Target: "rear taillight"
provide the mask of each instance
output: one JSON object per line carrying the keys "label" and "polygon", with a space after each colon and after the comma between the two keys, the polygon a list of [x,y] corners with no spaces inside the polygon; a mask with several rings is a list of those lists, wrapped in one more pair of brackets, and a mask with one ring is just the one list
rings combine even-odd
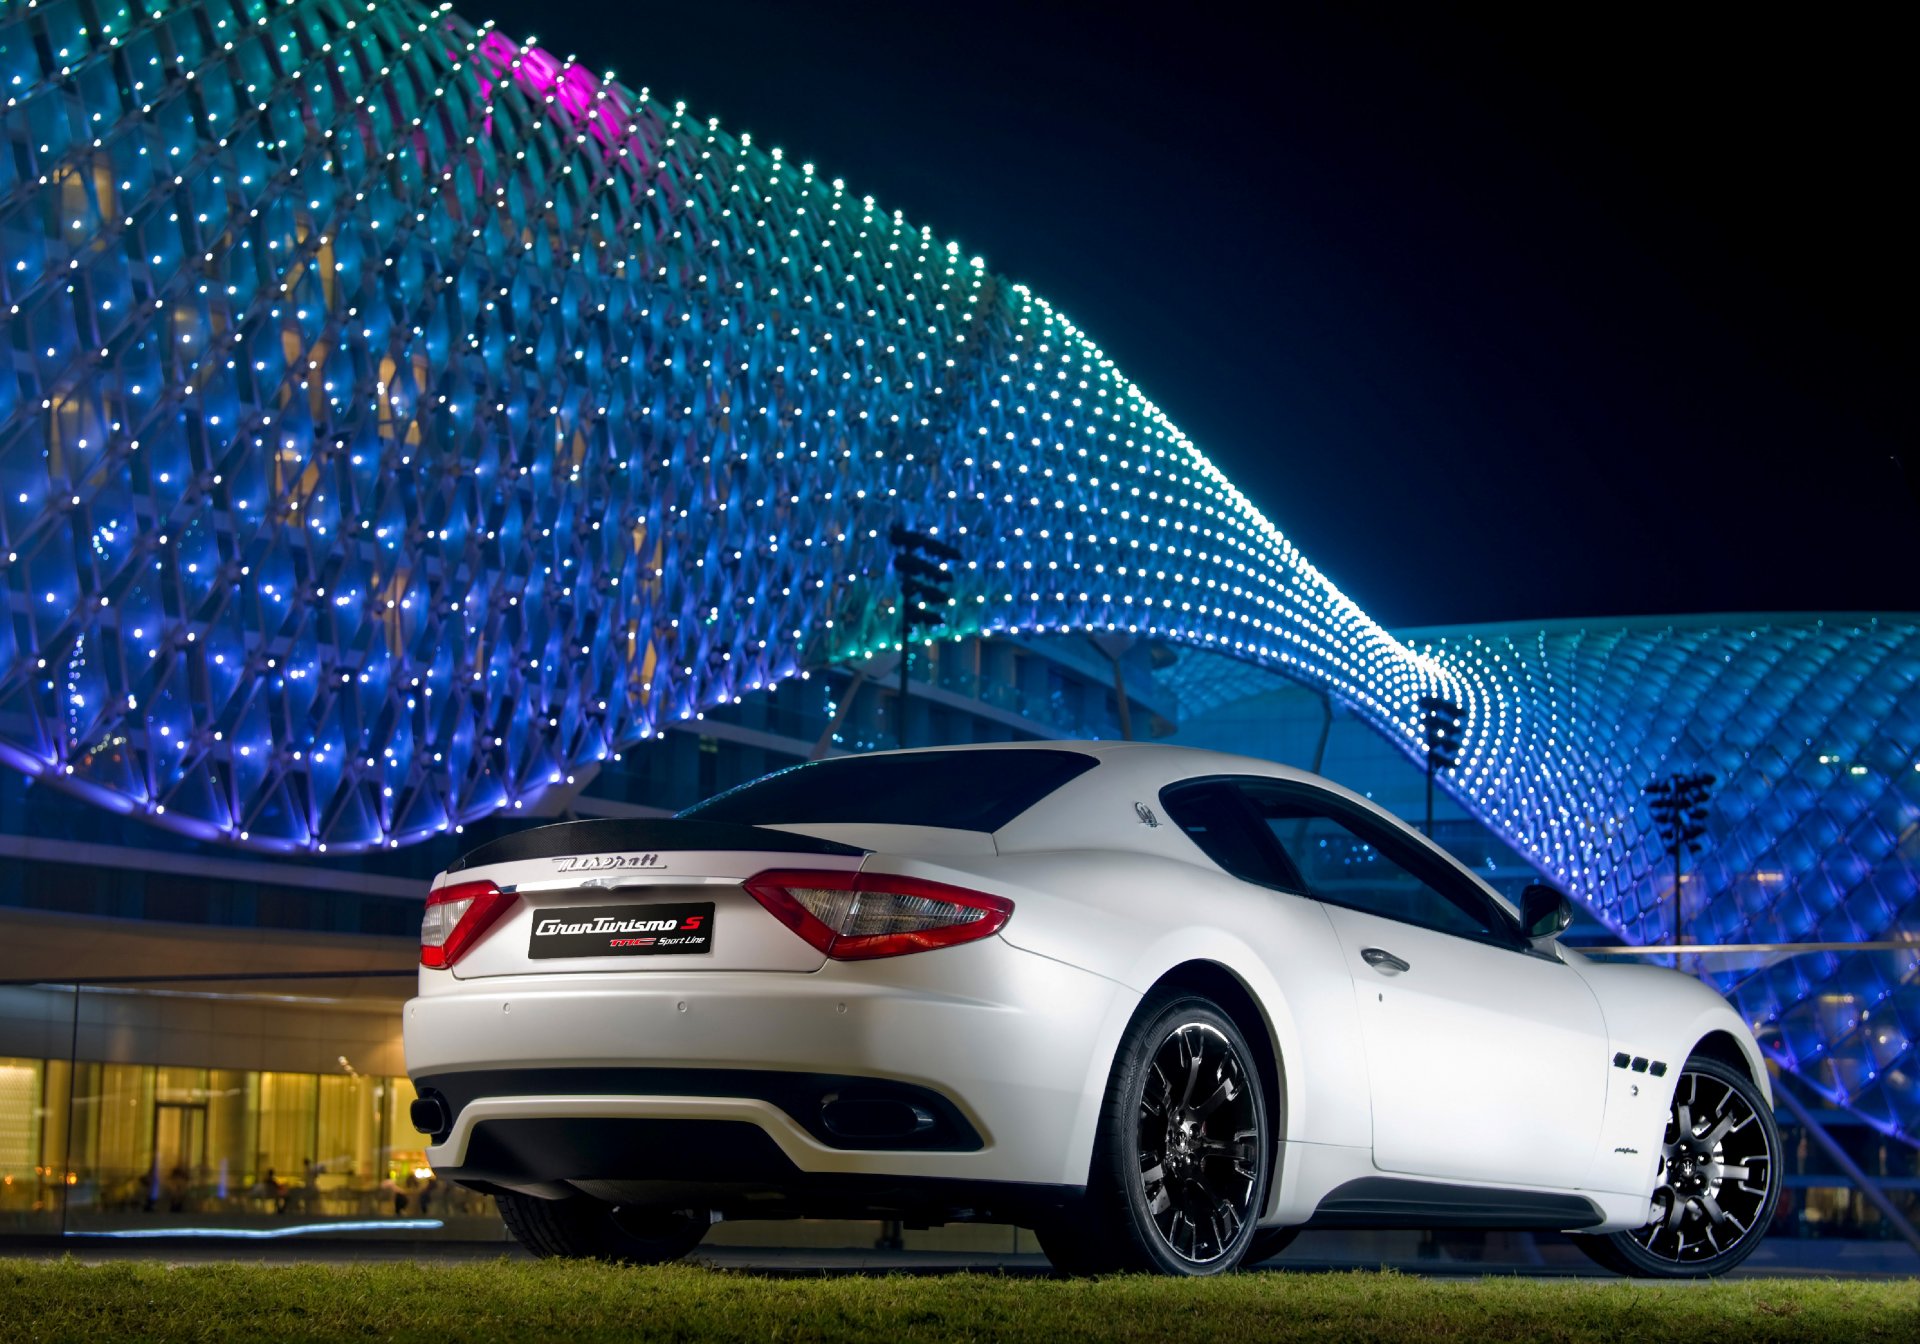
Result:
{"label": "rear taillight", "polygon": [[478,881],[446,885],[429,893],[421,927],[420,965],[434,969],[450,968],[515,902],[515,895],[503,892],[490,881]]}
{"label": "rear taillight", "polygon": [[873,959],[923,951],[977,940],[995,934],[1006,922],[1014,906],[1003,898],[928,880],[897,875],[813,870],[770,870],[745,881],[744,888],[770,912],[812,945],[835,960]]}

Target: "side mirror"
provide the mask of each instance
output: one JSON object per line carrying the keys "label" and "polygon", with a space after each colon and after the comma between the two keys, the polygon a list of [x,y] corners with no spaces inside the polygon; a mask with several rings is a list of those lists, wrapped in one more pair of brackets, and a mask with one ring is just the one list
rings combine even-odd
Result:
{"label": "side mirror", "polygon": [[1543,883],[1534,883],[1524,889],[1521,896],[1521,922],[1528,938],[1534,940],[1555,937],[1569,927],[1574,917],[1574,909],[1566,897],[1556,889]]}

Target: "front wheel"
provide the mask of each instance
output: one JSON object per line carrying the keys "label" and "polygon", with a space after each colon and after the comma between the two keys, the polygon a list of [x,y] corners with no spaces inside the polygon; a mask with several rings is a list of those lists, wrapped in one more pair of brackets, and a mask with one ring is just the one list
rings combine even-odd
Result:
{"label": "front wheel", "polygon": [[1741,1262],[1757,1247],[1773,1216],[1780,1189],[1780,1140],[1773,1114],[1760,1089],[1744,1072],[1714,1059],[1689,1059],[1677,1080],[1647,1225],[1633,1231],[1573,1238],[1595,1263],[1619,1273],[1647,1278],[1697,1278],[1720,1275]]}
{"label": "front wheel", "polygon": [[666,1263],[682,1258],[702,1240],[710,1222],[696,1213],[625,1208],[583,1196],[551,1201],[506,1192],[495,1195],[500,1215],[517,1242],[537,1257],[595,1259],[638,1265]]}
{"label": "front wheel", "polygon": [[1221,1273],[1240,1264],[1253,1240],[1267,1186],[1273,1145],[1257,1061],[1239,1029],[1217,1005],[1197,995],[1181,994],[1145,1006],[1122,1039],[1100,1115],[1087,1196],[1080,1206],[1035,1229],[1042,1248],[1057,1268],[1072,1274],[1137,1269],[1191,1277]]}

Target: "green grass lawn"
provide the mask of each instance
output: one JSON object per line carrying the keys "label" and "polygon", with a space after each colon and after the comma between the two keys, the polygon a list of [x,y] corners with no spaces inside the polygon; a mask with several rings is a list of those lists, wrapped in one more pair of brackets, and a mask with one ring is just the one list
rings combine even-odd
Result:
{"label": "green grass lawn", "polygon": [[0,1261],[0,1323],[12,1341],[225,1340],[422,1340],[438,1344],[613,1339],[898,1342],[945,1340],[1143,1341],[1424,1340],[1688,1341],[1859,1340],[1920,1341],[1920,1281],[1743,1280],[1706,1284],[1659,1285],[1600,1279],[1435,1280],[1392,1273],[1248,1273],[1194,1283],[1141,1277],[1072,1281],[974,1274],[771,1278],[689,1266],[633,1270],[594,1264],[502,1261],[488,1263],[165,1267],[161,1264]]}

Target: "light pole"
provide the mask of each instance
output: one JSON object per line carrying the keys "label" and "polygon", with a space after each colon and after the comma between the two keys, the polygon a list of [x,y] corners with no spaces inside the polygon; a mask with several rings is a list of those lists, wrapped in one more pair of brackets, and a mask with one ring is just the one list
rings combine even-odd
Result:
{"label": "light pole", "polygon": [[1710,812],[1707,799],[1718,777],[1708,771],[1689,774],[1676,772],[1656,780],[1645,787],[1649,808],[1664,844],[1671,852],[1674,869],[1673,938],[1676,949],[1674,960],[1675,970],[1682,967],[1681,955],[1677,949],[1684,940],[1683,865],[1686,854],[1698,854]]}
{"label": "light pole", "polygon": [[1462,711],[1459,705],[1443,697],[1426,694],[1416,702],[1423,713],[1426,771],[1425,833],[1432,840],[1434,832],[1434,777],[1436,769],[1451,769],[1456,765],[1461,747]]}
{"label": "light pole", "polygon": [[927,534],[911,530],[897,523],[889,528],[888,540],[894,549],[893,566],[901,587],[901,636],[900,679],[896,731],[898,747],[907,747],[907,713],[909,668],[913,633],[920,626],[934,627],[947,622],[943,609],[952,599],[951,587],[957,577],[949,567],[963,559],[958,548]]}

